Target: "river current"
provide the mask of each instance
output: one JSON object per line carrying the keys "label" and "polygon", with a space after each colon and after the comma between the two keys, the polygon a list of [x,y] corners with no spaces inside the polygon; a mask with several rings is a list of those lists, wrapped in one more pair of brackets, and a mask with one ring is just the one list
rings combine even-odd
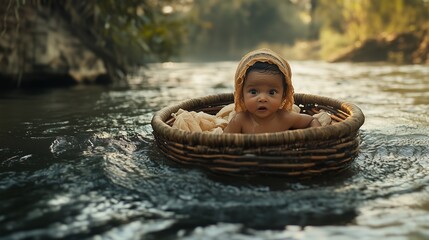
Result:
{"label": "river current", "polygon": [[129,77],[127,87],[80,86],[56,89],[17,90],[0,93],[0,239],[278,239],[429,239],[429,67],[420,65],[402,65],[337,63],[333,64],[316,61],[291,61],[295,92],[317,94],[355,103],[365,114],[366,120],[360,131],[362,141],[359,154],[349,170],[339,175],[308,180],[276,178],[251,179],[224,177],[196,168],[185,167],[168,160],[156,146],[150,124],[153,114],[159,109],[182,100],[214,94],[232,92],[236,62],[188,63],[167,63],[150,65]]}

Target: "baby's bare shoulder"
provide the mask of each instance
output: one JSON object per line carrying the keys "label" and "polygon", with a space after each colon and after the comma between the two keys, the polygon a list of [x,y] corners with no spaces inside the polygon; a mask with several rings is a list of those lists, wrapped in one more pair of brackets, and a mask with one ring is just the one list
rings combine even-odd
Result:
{"label": "baby's bare shoulder", "polygon": [[298,118],[300,114],[294,112],[283,110],[279,111],[278,110],[278,114],[281,119],[285,120],[289,119],[293,119]]}
{"label": "baby's bare shoulder", "polygon": [[244,121],[249,119],[249,114],[248,116],[247,112],[239,112],[238,114],[237,112],[231,121],[233,120],[236,121]]}
{"label": "baby's bare shoulder", "polygon": [[246,119],[246,115],[244,113],[240,112],[241,113],[236,113],[232,119],[230,120],[228,124],[224,130],[224,133],[240,133],[242,132],[242,128],[245,123]]}

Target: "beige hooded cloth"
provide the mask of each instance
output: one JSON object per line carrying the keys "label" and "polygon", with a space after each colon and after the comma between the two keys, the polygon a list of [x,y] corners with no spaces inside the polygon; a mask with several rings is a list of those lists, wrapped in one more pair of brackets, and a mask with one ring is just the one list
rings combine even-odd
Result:
{"label": "beige hooded cloth", "polygon": [[265,62],[277,65],[280,70],[283,74],[285,78],[287,87],[286,91],[285,102],[283,109],[291,112],[294,101],[294,97],[293,99],[294,90],[291,79],[292,76],[291,69],[287,61],[273,51],[269,49],[259,49],[248,53],[240,61],[235,74],[235,88],[234,97],[235,107],[235,111],[238,112],[246,111],[245,105],[243,101],[243,87],[246,73],[247,69],[257,62]]}

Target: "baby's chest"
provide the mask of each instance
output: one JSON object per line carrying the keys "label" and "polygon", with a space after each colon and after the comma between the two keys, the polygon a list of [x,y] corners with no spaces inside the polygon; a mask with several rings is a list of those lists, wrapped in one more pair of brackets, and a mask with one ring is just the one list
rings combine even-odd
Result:
{"label": "baby's chest", "polygon": [[243,133],[267,133],[285,131],[290,129],[291,127],[290,123],[286,121],[272,120],[273,121],[268,121],[263,123],[257,124],[249,122],[249,123],[244,125],[243,128]]}

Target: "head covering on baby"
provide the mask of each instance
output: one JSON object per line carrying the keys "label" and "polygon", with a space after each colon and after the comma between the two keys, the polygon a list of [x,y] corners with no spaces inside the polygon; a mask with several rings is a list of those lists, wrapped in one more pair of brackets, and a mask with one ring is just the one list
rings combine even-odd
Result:
{"label": "head covering on baby", "polygon": [[287,87],[285,97],[285,103],[283,109],[290,111],[294,102],[293,96],[294,92],[291,79],[291,69],[287,61],[271,50],[269,49],[259,49],[248,53],[240,61],[235,74],[235,88],[234,97],[235,107],[235,111],[238,112],[247,111],[243,99],[243,87],[246,73],[247,69],[257,62],[265,62],[277,65],[280,70],[283,74],[285,78]]}

